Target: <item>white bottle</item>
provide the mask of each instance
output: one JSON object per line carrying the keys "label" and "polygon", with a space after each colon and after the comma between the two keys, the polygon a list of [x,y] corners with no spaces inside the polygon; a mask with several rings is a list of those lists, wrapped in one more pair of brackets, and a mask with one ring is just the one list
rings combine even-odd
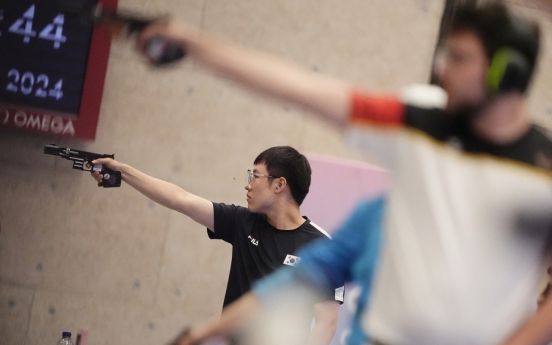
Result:
{"label": "white bottle", "polygon": [[74,344],[71,339],[71,332],[63,332],[62,335],[62,339],[57,342],[57,345],[74,345]]}

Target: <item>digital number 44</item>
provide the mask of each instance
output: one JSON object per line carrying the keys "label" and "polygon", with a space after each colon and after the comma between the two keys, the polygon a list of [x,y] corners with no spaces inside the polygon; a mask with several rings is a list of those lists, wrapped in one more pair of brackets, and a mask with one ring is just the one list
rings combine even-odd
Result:
{"label": "digital number 44", "polygon": [[[31,5],[23,14],[21,18],[19,18],[10,26],[8,31],[12,33],[22,35],[24,43],[29,43],[31,37],[36,37],[36,31],[33,30],[33,21],[35,13],[35,5]],[[38,38],[53,41],[55,49],[58,49],[62,43],[66,42],[67,38],[63,35],[64,15],[60,14],[54,18],[52,22],[45,26],[39,33]]]}

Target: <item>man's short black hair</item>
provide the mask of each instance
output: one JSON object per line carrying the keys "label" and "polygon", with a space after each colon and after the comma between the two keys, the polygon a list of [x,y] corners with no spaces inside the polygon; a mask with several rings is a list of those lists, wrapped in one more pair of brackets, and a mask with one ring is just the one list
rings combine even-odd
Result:
{"label": "man's short black hair", "polygon": [[527,60],[530,66],[530,75],[532,75],[535,67],[539,50],[540,30],[538,24],[534,22],[511,13],[504,4],[496,2],[481,5],[469,4],[458,6],[455,10],[448,31],[449,34],[463,31],[473,31],[481,40],[485,49],[489,60],[493,57],[496,51],[503,47],[509,47],[514,49],[523,55]]}
{"label": "man's short black hair", "polygon": [[253,165],[261,164],[265,164],[269,175],[285,178],[290,189],[292,196],[299,206],[301,204],[308,193],[311,181],[311,167],[306,157],[290,146],[276,146],[268,149],[259,154],[255,160]]}

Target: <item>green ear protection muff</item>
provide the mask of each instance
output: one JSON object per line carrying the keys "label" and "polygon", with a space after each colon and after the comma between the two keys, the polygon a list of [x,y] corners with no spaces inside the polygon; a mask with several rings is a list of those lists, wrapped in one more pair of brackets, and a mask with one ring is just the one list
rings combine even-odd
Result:
{"label": "green ear protection muff", "polygon": [[493,55],[486,77],[487,87],[492,96],[511,91],[525,92],[531,76],[531,70],[529,62],[521,53],[510,47],[501,47]]}

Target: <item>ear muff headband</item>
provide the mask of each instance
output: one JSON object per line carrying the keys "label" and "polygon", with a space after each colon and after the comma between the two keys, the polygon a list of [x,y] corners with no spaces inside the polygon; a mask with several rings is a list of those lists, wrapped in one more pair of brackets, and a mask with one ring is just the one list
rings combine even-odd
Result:
{"label": "ear muff headband", "polygon": [[514,49],[509,47],[502,47],[497,50],[493,56],[486,76],[487,88],[492,95],[497,95],[504,92],[515,91],[523,92],[526,90],[530,77],[530,68],[529,63],[523,55]]}

